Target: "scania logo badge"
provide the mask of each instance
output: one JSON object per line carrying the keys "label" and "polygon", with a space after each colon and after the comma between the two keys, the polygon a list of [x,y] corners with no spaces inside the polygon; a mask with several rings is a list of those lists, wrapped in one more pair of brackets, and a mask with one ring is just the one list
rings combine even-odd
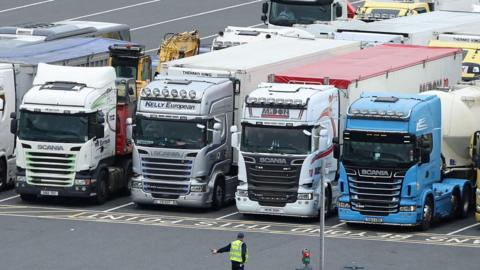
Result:
{"label": "scania logo badge", "polygon": [[266,157],[262,157],[260,158],[259,159],[259,163],[274,164],[287,164],[287,160],[283,158],[274,158]]}
{"label": "scania logo badge", "polygon": [[390,176],[390,172],[386,170],[382,170],[366,169],[361,169],[360,171],[360,175],[365,176],[373,176],[388,177]]}
{"label": "scania logo badge", "polygon": [[64,150],[63,146],[59,145],[38,145],[37,148],[39,150],[47,150],[62,151]]}

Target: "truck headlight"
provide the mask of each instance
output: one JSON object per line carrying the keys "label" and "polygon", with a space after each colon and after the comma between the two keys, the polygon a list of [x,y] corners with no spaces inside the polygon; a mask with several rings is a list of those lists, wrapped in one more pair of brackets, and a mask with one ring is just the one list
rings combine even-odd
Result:
{"label": "truck headlight", "polygon": [[86,186],[91,184],[91,179],[75,179],[74,184],[80,186]]}
{"label": "truck headlight", "polygon": [[399,211],[404,212],[412,212],[416,211],[417,207],[415,205],[412,205],[408,206],[400,206]]}
{"label": "truck headlight", "polygon": [[16,176],[16,181],[19,182],[26,182],[26,177],[24,176]]}
{"label": "truck headlight", "polygon": [[311,193],[298,193],[297,199],[300,200],[312,200],[313,198],[313,194]]}
{"label": "truck headlight", "polygon": [[137,189],[142,189],[143,187],[143,183],[140,181],[132,181],[131,184],[132,186],[130,187]]}
{"label": "truck headlight", "polygon": [[236,196],[241,197],[248,197],[248,191],[246,190],[237,190],[236,195]]}
{"label": "truck headlight", "polygon": [[190,191],[193,192],[206,192],[206,185],[191,185],[190,187]]}
{"label": "truck headlight", "polygon": [[340,208],[350,208],[350,203],[346,202],[340,202],[340,200],[337,204],[337,207]]}

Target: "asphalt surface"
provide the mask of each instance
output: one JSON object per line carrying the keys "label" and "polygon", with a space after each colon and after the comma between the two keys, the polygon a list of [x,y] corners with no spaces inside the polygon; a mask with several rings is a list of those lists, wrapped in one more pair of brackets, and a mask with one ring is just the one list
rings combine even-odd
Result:
{"label": "asphalt surface", "polygon": [[[300,268],[300,251],[304,248],[311,248],[313,265],[318,270],[319,236],[319,221],[292,218],[245,216],[238,214],[234,205],[215,211],[165,207],[135,208],[128,197],[117,197],[99,207],[80,200],[61,200],[57,198],[46,198],[33,203],[23,203],[13,190],[0,192],[0,269],[10,270],[21,269],[113,269],[117,270],[132,269],[229,269],[227,255],[210,256],[209,249],[221,247],[233,239],[238,231],[244,231],[251,255],[246,269],[268,270]],[[48,22],[69,19],[108,21],[131,25],[133,40],[146,45],[147,49],[155,51],[165,33],[185,31],[195,28],[200,31],[204,44],[210,42],[212,36],[227,25],[248,26],[260,24],[261,1],[237,0],[206,0],[198,1],[176,0],[157,0],[145,1],[121,0],[85,1],[71,0],[2,0],[0,4],[0,25],[12,25],[30,22]],[[326,269],[344,269],[349,266],[355,265],[370,269],[480,269],[480,226],[476,224],[472,215],[465,219],[454,221],[441,221],[425,233],[406,228],[367,226],[351,228],[331,217],[326,220]]]}

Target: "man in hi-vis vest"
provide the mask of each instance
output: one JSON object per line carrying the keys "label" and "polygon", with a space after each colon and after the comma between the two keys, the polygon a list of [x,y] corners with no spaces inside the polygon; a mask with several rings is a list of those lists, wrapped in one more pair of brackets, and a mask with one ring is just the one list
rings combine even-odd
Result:
{"label": "man in hi-vis vest", "polygon": [[231,262],[232,266],[232,270],[244,270],[244,265],[247,261],[248,257],[248,250],[246,245],[244,242],[244,234],[238,232],[237,239],[226,246],[221,248],[217,250],[215,249],[211,249],[212,254],[216,254],[220,253],[229,252],[229,258]]}

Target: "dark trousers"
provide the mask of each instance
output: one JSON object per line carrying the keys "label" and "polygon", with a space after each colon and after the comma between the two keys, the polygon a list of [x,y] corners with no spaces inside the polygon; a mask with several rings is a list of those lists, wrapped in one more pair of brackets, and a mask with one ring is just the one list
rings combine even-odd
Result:
{"label": "dark trousers", "polygon": [[244,264],[240,264],[240,263],[235,261],[231,261],[232,265],[232,270],[244,270]]}

